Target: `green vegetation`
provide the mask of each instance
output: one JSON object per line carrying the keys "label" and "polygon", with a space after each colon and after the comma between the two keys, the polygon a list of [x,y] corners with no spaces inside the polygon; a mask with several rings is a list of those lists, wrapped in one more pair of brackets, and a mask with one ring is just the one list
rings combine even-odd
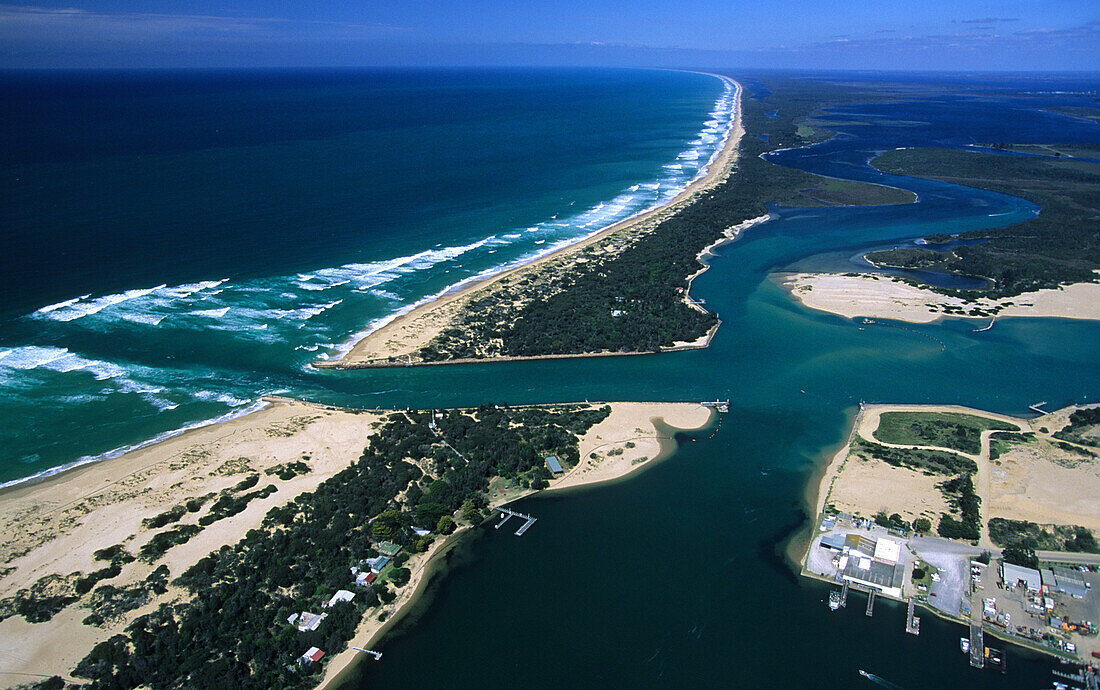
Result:
{"label": "green vegetation", "polygon": [[93,552],[93,559],[102,561],[117,562],[121,564],[132,562],[136,559],[120,544],[112,546]]}
{"label": "green vegetation", "polygon": [[920,517],[913,521],[913,526],[916,531],[922,533],[926,533],[930,531],[932,527],[931,521],[926,517]]}
{"label": "green vegetation", "polygon": [[167,511],[150,518],[146,518],[142,520],[142,526],[148,529],[156,529],[162,527],[168,523],[177,521],[185,515],[188,511],[186,505],[177,505]]}
{"label": "green vegetation", "polygon": [[79,598],[75,591],[75,584],[81,573],[73,573],[66,576],[53,574],[42,577],[27,589],[18,590],[14,596],[0,600],[0,621],[15,615],[21,615],[29,624],[49,621],[57,613]]}
{"label": "green vegetation", "polygon": [[[804,145],[830,136],[807,123],[820,107],[840,102],[863,102],[871,92],[847,85],[789,79],[769,74],[766,81],[773,92],[766,104],[746,96],[742,100],[745,131],[734,175],[675,211],[663,213],[650,230],[630,238],[610,237],[580,252],[584,261],[571,264],[567,272],[550,267],[502,281],[491,295],[469,301],[456,321],[414,356],[426,362],[498,356],[534,356],[610,352],[654,352],[680,341],[696,341],[718,324],[717,316],[694,309],[683,300],[689,277],[700,268],[698,253],[724,236],[726,229],[744,220],[766,215],[768,204],[872,203],[879,204],[913,200],[909,193],[860,182],[832,180],[768,162],[760,155],[779,148]],[[764,115],[769,110],[778,110],[776,119]],[[603,251],[614,244],[617,251]]]}
{"label": "green vegetation", "polygon": [[184,543],[201,531],[202,527],[191,524],[184,524],[157,534],[147,543],[139,549],[138,557],[142,560],[149,563],[157,561],[170,547]]}
{"label": "green vegetation", "polygon": [[1002,553],[1002,559],[1005,563],[1036,569],[1038,568],[1038,559],[1033,549],[1024,546],[1014,545],[1005,548]]}
{"label": "green vegetation", "polygon": [[971,474],[963,474],[953,479],[947,480],[937,485],[954,511],[962,516],[957,519],[950,514],[944,513],[937,528],[938,532],[942,537],[971,540],[978,540],[981,535],[980,500],[975,491]]}
{"label": "green vegetation", "polygon": [[266,475],[277,475],[280,480],[286,481],[296,476],[307,474],[311,471],[309,465],[302,461],[296,461],[294,462],[281,464],[264,470]]}
{"label": "green vegetation", "polygon": [[984,239],[988,241],[939,252],[923,249],[888,250],[868,256],[876,263],[902,267],[933,268],[990,281],[988,289],[980,291],[960,291],[928,286],[937,291],[969,298],[985,296],[1000,298],[1067,283],[1097,281],[1095,270],[1100,268],[1100,164],[1056,157],[1017,156],[944,149],[911,149],[888,151],[872,161],[874,165],[885,172],[931,178],[1022,197],[1042,206],[1038,217],[1006,228],[974,231],[960,235],[960,239]]}
{"label": "green vegetation", "polygon": [[996,432],[990,436],[990,450],[989,455],[991,461],[996,461],[1003,455],[1008,452],[1016,445],[1028,443],[1036,438],[1033,432],[1020,433],[1008,432]]}
{"label": "green vegetation", "polygon": [[[238,496],[234,496],[230,493],[224,493],[211,507],[208,513],[197,520],[200,526],[206,526],[214,522],[231,517],[243,511],[252,500],[265,498],[276,492],[277,488],[272,483],[261,489]],[[258,476],[254,475],[256,480],[248,484],[246,488],[254,486],[258,480]],[[245,484],[248,480],[244,481],[238,487]]]}
{"label": "green vegetation", "polygon": [[985,430],[1018,430],[1016,426],[972,415],[948,413],[910,412],[886,412],[881,415],[878,428],[873,435],[882,442],[903,445],[919,445],[943,447],[976,455],[980,450],[980,433]]}
{"label": "green vegetation", "polygon": [[[369,439],[360,459],[308,493],[268,512],[260,528],[251,531],[235,546],[225,546],[200,560],[174,581],[193,596],[161,605],[157,610],[134,620],[125,631],[96,646],[73,672],[91,681],[91,688],[282,688],[308,688],[318,681],[324,664],[306,667],[293,663],[309,646],[318,646],[330,656],[344,649],[363,616],[379,602],[394,601],[393,587],[409,582],[408,552],[398,554],[382,585],[358,590],[354,601],[327,608],[328,617],[317,630],[303,633],[284,623],[291,613],[319,609],[336,591],[350,585],[349,569],[378,554],[374,545],[385,538],[414,551],[421,540],[409,527],[446,528],[451,514],[460,508],[465,519],[477,524],[483,520],[489,478],[503,475],[520,482],[541,466],[546,453],[577,461],[577,435],[607,417],[610,408],[589,409],[577,406],[513,410],[488,404],[473,410],[449,411],[431,428],[432,413],[413,411],[391,414]],[[108,612],[134,605],[139,599],[135,591],[99,588],[105,592],[100,606],[120,606],[94,614],[104,621]],[[520,419],[540,419],[538,427],[520,423]]]}
{"label": "green vegetation", "polygon": [[874,522],[881,526],[899,531],[906,531],[910,528],[910,524],[900,516],[900,514],[895,513],[888,516],[884,509],[875,514],[873,518]]}
{"label": "green vegetation", "polygon": [[94,612],[82,621],[87,625],[102,626],[107,622],[150,602],[154,596],[166,592],[169,573],[167,566],[161,565],[152,572],[144,582],[139,582],[127,587],[117,587],[110,585],[103,585],[94,591],[87,606]]}
{"label": "green vegetation", "polygon": [[1033,550],[1041,550],[1100,553],[1100,547],[1091,531],[1084,527],[1037,523],[999,518],[992,518],[989,522],[990,538],[996,545],[1004,547],[1021,547]]}
{"label": "green vegetation", "polygon": [[977,471],[977,465],[973,460],[950,452],[937,450],[892,448],[869,442],[858,436],[852,443],[852,451],[866,457],[877,459],[897,467],[905,467],[922,472],[927,475],[953,475],[961,473],[969,474]]}
{"label": "green vegetation", "polygon": [[849,206],[894,205],[913,203],[917,196],[912,192],[898,188],[866,183],[854,183],[850,181],[831,178],[821,178],[815,186],[798,191],[802,198],[788,198],[783,205],[800,207],[823,206]]}
{"label": "green vegetation", "polygon": [[1096,446],[1100,447],[1100,436],[1097,432],[1097,427],[1100,427],[1100,407],[1094,407],[1077,410],[1070,415],[1070,424],[1052,435],[1056,438],[1066,441],[1083,445]]}

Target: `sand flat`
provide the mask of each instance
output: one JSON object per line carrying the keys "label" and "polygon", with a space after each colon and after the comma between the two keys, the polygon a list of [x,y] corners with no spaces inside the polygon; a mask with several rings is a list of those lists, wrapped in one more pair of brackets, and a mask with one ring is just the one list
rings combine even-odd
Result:
{"label": "sand flat", "polygon": [[[986,312],[996,309],[998,317],[1046,317],[1100,320],[1100,283],[1076,283],[1056,289],[1045,289],[999,300],[983,299],[971,302],[908,284],[884,275],[848,274],[794,273],[775,276],[775,280],[805,307],[850,318],[861,317],[898,320],[914,323],[930,323],[943,318],[962,315],[945,313],[945,309],[959,309],[968,312],[976,308]],[[970,316],[966,318],[990,318],[986,316]]]}

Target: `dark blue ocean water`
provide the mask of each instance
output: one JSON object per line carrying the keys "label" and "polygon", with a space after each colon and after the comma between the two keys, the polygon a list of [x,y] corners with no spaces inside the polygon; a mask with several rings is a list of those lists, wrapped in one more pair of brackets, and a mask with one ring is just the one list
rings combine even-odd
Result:
{"label": "dark blue ocean water", "polygon": [[180,427],[244,409],[262,393],[323,391],[330,379],[307,371],[307,362],[339,351],[356,333],[458,283],[534,257],[671,198],[702,171],[729,131],[733,86],[713,76],[692,73],[616,70],[353,71],[12,73],[0,75],[0,230],[5,248],[0,263],[0,469],[0,482],[139,442]]}

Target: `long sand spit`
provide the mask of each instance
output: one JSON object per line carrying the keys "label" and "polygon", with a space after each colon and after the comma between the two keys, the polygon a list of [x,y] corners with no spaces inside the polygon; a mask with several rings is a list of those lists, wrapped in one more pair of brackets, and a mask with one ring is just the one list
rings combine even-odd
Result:
{"label": "long sand spit", "polygon": [[[613,237],[623,237],[650,230],[661,220],[677,213],[697,195],[716,186],[728,178],[738,157],[739,145],[744,132],[741,103],[742,89],[740,84],[722,76],[736,87],[735,121],[723,148],[704,176],[696,180],[666,204],[620,222],[584,239],[518,267],[498,273],[482,281],[468,284],[435,300],[422,304],[366,335],[355,343],[342,358],[313,362],[316,368],[358,368],[374,366],[400,366],[402,359],[414,364],[425,364],[408,359],[452,323],[471,299],[489,295],[503,280],[547,269],[568,272],[581,257],[580,253],[586,248]],[[678,345],[669,349],[686,349],[705,346],[710,341],[708,337],[699,343]],[[500,361],[514,358],[496,357],[477,361]],[[619,243],[620,251],[627,243]],[[522,359],[543,359],[542,356]],[[462,363],[456,360],[441,363]]]}
{"label": "long sand spit", "polygon": [[[259,527],[265,513],[316,487],[357,460],[384,411],[360,411],[271,397],[265,409],[222,423],[191,430],[179,436],[97,463],[81,466],[34,483],[22,484],[0,491],[0,551],[4,565],[0,573],[0,598],[7,597],[48,575],[95,571],[107,564],[94,560],[93,552],[119,543],[134,554],[158,531],[142,527],[142,520],[198,497],[230,488],[249,475],[260,474],[259,488],[273,484],[278,490],[266,498],[251,501],[243,512],[209,525],[186,543],[170,548],[157,563],[131,562],[109,584],[122,587],[143,581],[156,566],[167,565],[172,579],[213,550],[238,542],[251,529]],[[611,403],[612,414],[580,439],[581,464],[553,483],[552,489],[580,486],[620,478],[667,454],[671,443],[668,426],[687,430],[704,427],[711,418],[711,409],[689,403]],[[95,644],[123,631],[130,621],[167,602],[188,598],[188,592],[173,587],[138,609],[98,628],[81,622],[90,613],[80,600],[45,623],[30,624],[17,615],[0,622],[0,639],[20,642],[0,648],[0,687],[16,686],[37,674],[66,676]],[[413,600],[431,561],[448,548],[449,539],[438,539],[428,553],[414,555],[408,565],[414,576],[385,610],[391,621]],[[359,647],[374,643],[385,629],[376,611],[367,614],[352,644]],[[312,471],[285,481],[264,473],[268,468],[304,459]],[[356,652],[346,650],[326,663],[326,685],[355,660]],[[496,505],[526,495],[518,493],[495,498]],[[193,523],[199,513],[188,513],[179,523]]]}

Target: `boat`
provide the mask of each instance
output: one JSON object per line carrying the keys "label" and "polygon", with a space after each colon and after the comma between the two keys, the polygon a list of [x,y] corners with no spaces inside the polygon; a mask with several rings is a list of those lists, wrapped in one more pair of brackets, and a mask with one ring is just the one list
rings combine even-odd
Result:
{"label": "boat", "polygon": [[960,645],[961,651],[965,653],[969,652],[970,646],[970,640],[965,637],[960,637]]}
{"label": "boat", "polygon": [[869,678],[871,677],[869,673],[861,669],[860,668],[859,673],[859,674],[864,677]]}
{"label": "boat", "polygon": [[830,610],[835,611],[840,608],[841,600],[841,596],[839,592],[835,590],[832,590],[829,595],[828,603]]}

